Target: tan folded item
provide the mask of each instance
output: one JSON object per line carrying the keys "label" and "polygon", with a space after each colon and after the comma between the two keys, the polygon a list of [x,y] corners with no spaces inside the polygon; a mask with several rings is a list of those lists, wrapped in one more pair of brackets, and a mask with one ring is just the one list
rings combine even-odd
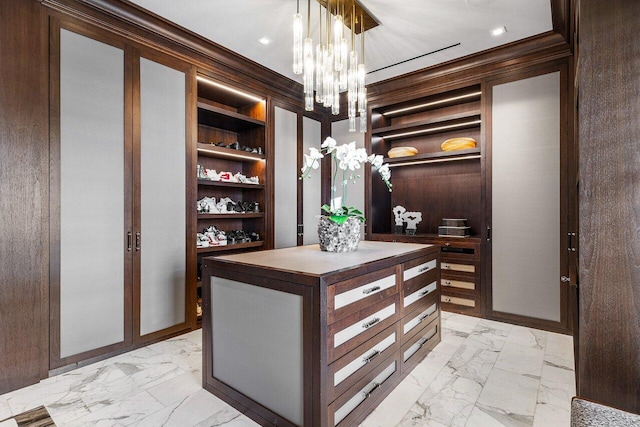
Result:
{"label": "tan folded item", "polygon": [[441,146],[442,151],[450,151],[468,149],[477,147],[477,143],[475,139],[468,137],[459,137],[457,138],[451,138],[443,142]]}
{"label": "tan folded item", "polygon": [[396,147],[389,150],[388,155],[389,158],[412,156],[418,154],[418,150],[416,148],[412,147]]}

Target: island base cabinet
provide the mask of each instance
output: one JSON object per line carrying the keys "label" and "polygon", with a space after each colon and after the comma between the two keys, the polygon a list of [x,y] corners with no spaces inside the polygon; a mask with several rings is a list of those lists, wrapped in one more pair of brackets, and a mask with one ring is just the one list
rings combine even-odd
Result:
{"label": "island base cabinet", "polygon": [[440,275],[439,248],[431,245],[363,241],[356,253],[336,254],[320,251],[317,245],[203,258],[204,299],[203,314],[203,387],[264,426],[310,426],[329,427],[358,425],[440,341]]}

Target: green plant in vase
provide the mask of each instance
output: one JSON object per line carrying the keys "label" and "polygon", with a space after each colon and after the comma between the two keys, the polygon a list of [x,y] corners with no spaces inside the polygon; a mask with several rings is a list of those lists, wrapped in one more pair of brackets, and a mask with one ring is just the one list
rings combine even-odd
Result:
{"label": "green plant in vase", "polygon": [[[373,170],[377,171],[389,190],[392,190],[390,169],[388,164],[383,164],[383,157],[379,155],[368,155],[364,148],[356,148],[356,143],[352,142],[338,146],[335,139],[328,137],[321,145],[320,150],[314,147],[310,148],[309,153],[304,155],[304,163],[300,180],[310,176],[311,171],[319,167],[320,160],[326,156],[330,155],[332,159],[331,194],[331,205],[324,204],[321,208],[327,215],[320,218],[318,229],[321,249],[336,252],[346,252],[356,250],[360,237],[360,224],[366,222],[362,211],[354,207],[347,206],[348,186],[350,182],[355,183],[360,176],[359,172],[365,163],[369,163]],[[336,197],[337,184],[342,185],[342,197]],[[357,231],[357,236],[352,236]]]}

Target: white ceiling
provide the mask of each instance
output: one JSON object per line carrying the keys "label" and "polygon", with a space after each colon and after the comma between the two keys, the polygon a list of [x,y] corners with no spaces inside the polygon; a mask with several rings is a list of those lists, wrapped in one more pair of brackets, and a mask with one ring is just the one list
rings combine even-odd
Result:
{"label": "white ceiling", "polygon": [[[410,61],[368,74],[367,84],[376,82],[548,31],[552,29],[550,0],[358,0],[381,24],[365,33],[365,55],[367,71],[372,71],[408,60]],[[292,17],[296,10],[296,0],[166,0],[130,0],[134,3],[209,39],[289,78],[302,83],[302,76],[296,76],[291,72],[292,50]],[[311,37],[317,42],[318,2],[311,0],[312,18]],[[491,30],[504,25],[508,31],[499,37],[491,36]],[[458,46],[416,59],[411,59],[458,43]],[[257,40],[264,35],[273,41],[267,46],[263,46]],[[300,11],[306,19],[307,1],[300,0]]]}

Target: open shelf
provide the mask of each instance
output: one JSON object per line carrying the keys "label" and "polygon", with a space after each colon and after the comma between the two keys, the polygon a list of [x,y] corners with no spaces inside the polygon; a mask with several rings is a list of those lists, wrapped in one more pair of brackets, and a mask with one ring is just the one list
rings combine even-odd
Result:
{"label": "open shelf", "polygon": [[204,248],[197,248],[197,253],[203,253],[218,252],[229,251],[246,248],[259,247],[264,245],[264,241],[252,241],[254,242],[243,243],[229,244],[220,246],[216,246]]}
{"label": "open shelf", "polygon": [[239,213],[227,214],[220,214],[212,213],[206,214],[198,214],[197,217],[199,219],[237,219],[260,218],[264,218],[264,212],[245,212],[247,213],[237,212]]}
{"label": "open shelf", "polygon": [[477,86],[464,88],[419,99],[410,100],[402,103],[387,106],[376,109],[378,113],[388,118],[414,114],[426,111],[445,108],[449,106],[480,101],[481,97],[480,85]]}
{"label": "open shelf", "polygon": [[225,187],[230,188],[234,188],[253,189],[260,190],[264,189],[264,184],[256,184],[240,183],[221,181],[215,181],[203,179],[198,179],[198,185],[207,186]]}
{"label": "open shelf", "polygon": [[444,132],[472,128],[481,126],[481,117],[478,111],[474,111],[473,114],[466,112],[432,119],[413,122],[406,124],[383,127],[372,131],[372,135],[376,137],[381,137],[387,140],[394,140],[412,137],[424,134]]}
{"label": "open shelf", "polygon": [[197,150],[199,155],[207,157],[245,161],[256,161],[265,160],[265,155],[247,152],[245,151],[232,149],[224,147],[220,147],[212,144],[199,143],[197,145]]}
{"label": "open shelf", "polygon": [[385,158],[384,162],[389,163],[389,167],[395,167],[410,166],[422,164],[455,161],[470,160],[481,159],[481,151],[479,147],[469,149],[452,151],[444,151],[432,153],[419,154],[414,156],[399,157],[393,158]]}
{"label": "open shelf", "polygon": [[207,103],[205,99],[199,98],[197,103],[198,111],[198,123],[201,124],[230,131],[237,132],[265,126],[265,122],[248,116]]}

